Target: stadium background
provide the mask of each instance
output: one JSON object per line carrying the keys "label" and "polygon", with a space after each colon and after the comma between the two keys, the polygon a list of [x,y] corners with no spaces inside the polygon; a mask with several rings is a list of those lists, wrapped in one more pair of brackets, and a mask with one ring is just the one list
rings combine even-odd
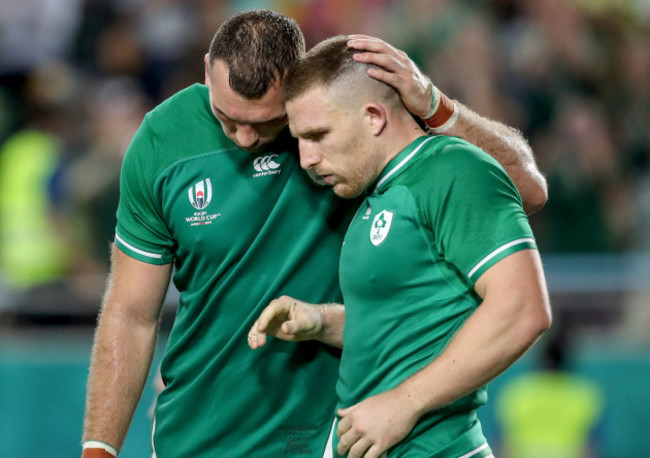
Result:
{"label": "stadium background", "polygon": [[[586,376],[601,387],[605,404],[593,457],[649,456],[650,402],[646,381],[650,379],[650,117],[650,2],[646,0],[410,0],[280,0],[274,1],[156,0],[0,0],[0,445],[0,456],[29,458],[38,456],[65,457],[78,455],[87,369],[93,325],[108,266],[107,246],[112,237],[121,156],[145,112],[178,89],[203,79],[203,55],[216,28],[232,12],[266,6],[296,18],[311,45],[333,34],[364,33],[383,38],[408,53],[444,92],[483,114],[519,128],[529,140],[549,184],[549,203],[531,219],[545,264],[555,314],[554,333],[563,335],[569,371]],[[490,387],[491,403],[480,412],[487,436],[498,451],[501,434],[495,413],[495,400],[508,380],[537,367],[541,343]],[[149,416],[154,390],[148,384],[121,457],[139,457],[148,454]],[[174,293],[170,291],[156,362],[160,356],[173,314]]]}

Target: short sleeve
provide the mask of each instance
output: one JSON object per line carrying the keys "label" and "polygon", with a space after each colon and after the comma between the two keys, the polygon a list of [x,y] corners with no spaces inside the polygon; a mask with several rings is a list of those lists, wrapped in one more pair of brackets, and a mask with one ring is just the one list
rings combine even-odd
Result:
{"label": "short sleeve", "polygon": [[425,168],[430,176],[427,187],[419,192],[422,217],[432,231],[437,251],[458,268],[473,284],[489,268],[512,253],[526,249],[536,249],[536,244],[517,189],[498,162],[475,146],[460,140],[444,148],[430,159],[430,164]]}
{"label": "short sleeve", "polygon": [[155,185],[156,181],[156,162],[155,137],[149,125],[147,116],[129,146],[122,167],[120,185],[120,200],[117,213],[117,225],[115,239],[116,245],[125,253],[134,258],[147,263],[161,265],[171,263],[174,257],[173,252],[173,241],[163,216],[161,199],[156,195]]}

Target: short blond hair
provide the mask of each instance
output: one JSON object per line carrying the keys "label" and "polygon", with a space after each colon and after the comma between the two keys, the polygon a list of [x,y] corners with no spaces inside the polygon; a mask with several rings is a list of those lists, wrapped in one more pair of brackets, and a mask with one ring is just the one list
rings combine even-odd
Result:
{"label": "short blond hair", "polygon": [[319,86],[329,88],[338,87],[350,98],[362,94],[368,94],[382,102],[397,103],[401,104],[401,100],[397,91],[391,86],[368,76],[367,71],[372,65],[356,62],[352,56],[357,51],[347,46],[348,37],[341,35],[324,40],[315,46],[291,68],[284,80],[283,89],[283,99],[285,103],[292,100],[313,88]]}

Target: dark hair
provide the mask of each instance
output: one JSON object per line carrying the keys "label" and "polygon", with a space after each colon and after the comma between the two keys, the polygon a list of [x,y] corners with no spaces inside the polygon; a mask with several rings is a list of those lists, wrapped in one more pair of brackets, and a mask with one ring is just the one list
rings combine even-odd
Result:
{"label": "dark hair", "polygon": [[293,19],[267,9],[260,9],[240,13],[230,18],[220,26],[213,38],[209,50],[210,65],[217,59],[224,60],[229,68],[229,83],[231,88],[245,97],[256,99],[262,97],[277,78],[282,79],[286,73],[305,52],[305,41],[302,32]]}
{"label": "dark hair", "polygon": [[401,105],[401,100],[393,87],[369,77],[366,72],[370,65],[356,62],[353,58],[353,54],[357,51],[347,46],[348,37],[341,35],[324,40],[315,46],[291,68],[284,81],[283,88],[283,101],[287,102],[299,96],[315,86],[321,86],[330,87],[340,79],[344,87],[354,95],[354,91],[366,89],[386,101],[399,102]]}

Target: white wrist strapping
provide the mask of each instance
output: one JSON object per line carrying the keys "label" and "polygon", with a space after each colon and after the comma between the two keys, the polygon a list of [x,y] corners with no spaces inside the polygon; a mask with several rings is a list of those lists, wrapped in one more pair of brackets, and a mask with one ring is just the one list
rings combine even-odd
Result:
{"label": "white wrist strapping", "polygon": [[436,134],[442,133],[448,130],[454,126],[457,121],[459,117],[459,113],[460,111],[457,104],[453,102],[454,109],[451,116],[442,126],[434,128],[430,127],[429,128],[430,131]]}
{"label": "white wrist strapping", "polygon": [[112,446],[104,442],[100,441],[93,440],[89,440],[82,443],[82,449],[95,448],[102,449],[110,453],[116,457],[118,456],[118,450]]}
{"label": "white wrist strapping", "polygon": [[440,104],[441,97],[440,92],[433,84],[430,80],[430,84],[432,92],[431,106],[429,112],[421,119],[428,119],[432,117],[436,112]]}

